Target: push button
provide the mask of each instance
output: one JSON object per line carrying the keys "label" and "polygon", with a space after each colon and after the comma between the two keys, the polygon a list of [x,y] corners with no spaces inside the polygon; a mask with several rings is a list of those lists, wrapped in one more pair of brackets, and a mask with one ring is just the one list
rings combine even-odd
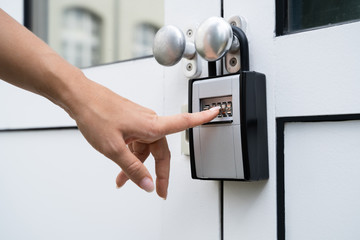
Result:
{"label": "push button", "polygon": [[215,105],[220,108],[219,112],[218,117],[222,117],[222,114],[221,103],[219,102]]}
{"label": "push button", "polygon": [[222,102],[221,107],[221,113],[223,117],[226,117],[227,115],[227,103],[226,102]]}
{"label": "push button", "polygon": [[208,123],[230,123],[233,121],[232,104],[232,96],[221,96],[219,97],[214,97],[210,98],[200,99],[200,109],[203,111],[207,110],[214,107],[219,107],[219,113],[216,118],[215,118]]}
{"label": "push button", "polygon": [[232,115],[232,103],[233,102],[229,101],[227,103],[226,111],[228,116],[231,117]]}

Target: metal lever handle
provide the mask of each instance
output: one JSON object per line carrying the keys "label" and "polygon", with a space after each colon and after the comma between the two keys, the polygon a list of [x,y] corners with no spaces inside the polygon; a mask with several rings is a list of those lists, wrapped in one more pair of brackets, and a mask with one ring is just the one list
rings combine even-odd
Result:
{"label": "metal lever handle", "polygon": [[161,28],[156,34],[154,40],[153,49],[153,53],[155,58],[159,64],[166,66],[172,66],[179,62],[183,57],[190,59],[194,57],[196,52],[194,44],[190,42],[187,42],[183,33],[180,29],[174,26],[169,25]]}

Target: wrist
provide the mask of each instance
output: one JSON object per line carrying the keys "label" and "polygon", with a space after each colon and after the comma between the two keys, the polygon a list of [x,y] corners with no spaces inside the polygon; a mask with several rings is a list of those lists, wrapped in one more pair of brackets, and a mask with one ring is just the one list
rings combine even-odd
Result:
{"label": "wrist", "polygon": [[56,54],[49,54],[43,58],[42,70],[42,74],[43,79],[42,84],[39,84],[36,91],[41,95],[47,98],[54,103],[62,108],[74,119],[75,115],[79,108],[79,105],[82,105],[88,101],[89,94],[89,87],[95,83],[88,79],[80,69],[70,64]]}
{"label": "wrist", "polygon": [[85,108],[86,104],[90,102],[92,85],[95,83],[90,80],[79,70],[75,75],[71,76],[71,80],[67,81],[67,85],[59,95],[59,100],[56,104],[63,108],[75,121],[77,115],[80,114],[80,110]]}
{"label": "wrist", "polygon": [[97,96],[99,90],[97,87],[98,84],[94,82],[87,78],[81,70],[80,70],[75,74],[68,80],[65,88],[60,94],[60,100],[57,104],[65,110],[74,120],[78,120],[78,119],[83,113],[87,111],[89,106],[92,106]]}

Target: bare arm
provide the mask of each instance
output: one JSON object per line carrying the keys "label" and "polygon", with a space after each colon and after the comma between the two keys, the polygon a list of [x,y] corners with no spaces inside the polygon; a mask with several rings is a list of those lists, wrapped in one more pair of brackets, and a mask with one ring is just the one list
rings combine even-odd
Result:
{"label": "bare arm", "polygon": [[181,131],[209,121],[218,114],[218,109],[215,109],[193,114],[182,114],[161,117],[151,110],[136,104],[116,94],[110,90],[88,79],[80,70],[67,62],[57,54],[42,41],[0,9],[0,27],[1,31],[0,44],[0,79],[19,87],[43,96],[64,109],[76,122],[83,135],[92,146],[119,165],[123,171],[116,177],[116,183],[120,188],[129,179],[146,191],[151,192],[154,188],[152,177],[143,164],[150,153],[154,156],[156,164],[156,189],[159,196],[165,199],[167,195],[170,161],[170,154],[166,140],[165,135]]}

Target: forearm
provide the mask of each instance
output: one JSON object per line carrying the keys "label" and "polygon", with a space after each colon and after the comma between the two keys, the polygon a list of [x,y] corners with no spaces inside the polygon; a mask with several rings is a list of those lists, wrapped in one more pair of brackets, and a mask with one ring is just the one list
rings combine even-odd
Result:
{"label": "forearm", "polygon": [[84,89],[84,86],[89,84],[90,81],[86,79],[82,72],[77,68],[69,64],[42,41],[24,27],[9,16],[0,8],[0,27],[1,31],[0,44],[0,79],[22,88],[43,96],[65,109],[72,116],[71,109],[78,99],[73,98],[80,95],[73,92],[79,89]]}

